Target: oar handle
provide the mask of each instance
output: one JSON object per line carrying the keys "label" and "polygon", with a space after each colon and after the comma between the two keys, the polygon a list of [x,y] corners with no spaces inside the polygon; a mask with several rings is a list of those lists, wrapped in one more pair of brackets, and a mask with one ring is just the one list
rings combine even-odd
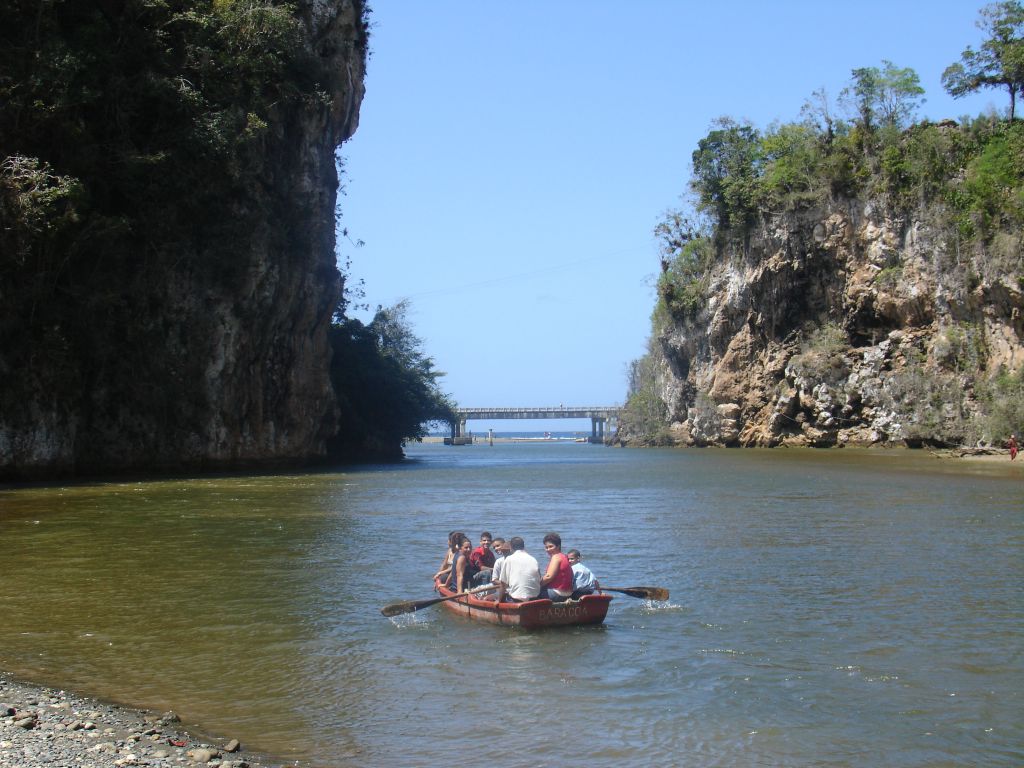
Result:
{"label": "oar handle", "polygon": [[498,585],[489,584],[474,589],[467,592],[463,592],[448,596],[417,601],[406,601],[387,605],[381,609],[381,613],[385,616],[393,616],[405,613],[411,613],[441,602],[457,599],[471,594],[475,594],[494,590],[498,588]]}

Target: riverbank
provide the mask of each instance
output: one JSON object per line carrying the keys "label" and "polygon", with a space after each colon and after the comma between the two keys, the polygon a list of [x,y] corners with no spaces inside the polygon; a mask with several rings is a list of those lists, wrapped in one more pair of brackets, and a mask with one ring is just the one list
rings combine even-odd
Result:
{"label": "riverbank", "polygon": [[187,732],[173,712],[160,714],[116,706],[67,692],[17,680],[5,673],[0,673],[0,768],[49,768],[74,765],[83,768],[102,768],[126,766],[183,766],[204,765],[213,768],[264,768],[269,765],[261,756],[246,754],[236,739],[219,740]]}
{"label": "riverbank", "polygon": [[[909,452],[923,451],[938,459],[960,459],[975,462],[1010,462],[1007,448],[998,447],[966,447],[945,449],[912,447],[902,445],[872,446],[851,446],[837,445],[830,450],[867,451],[905,450]],[[473,435],[473,445],[502,444],[517,443],[538,445],[564,443],[576,443],[578,438],[565,436],[542,438],[539,432],[537,437],[517,437]],[[442,444],[446,438],[441,436],[431,435],[423,438],[421,442],[425,444]],[[703,447],[677,446],[682,449],[707,450]],[[1012,463],[1024,467],[1024,455]],[[786,448],[781,446],[770,450],[783,450]]]}
{"label": "riverbank", "polygon": [[938,449],[930,450],[929,453],[939,459],[952,459],[961,460],[973,463],[996,464],[1005,464],[1009,466],[1024,467],[1024,457],[1019,457],[1015,460],[1011,460],[1007,449],[990,447],[976,448],[964,447],[966,448]]}

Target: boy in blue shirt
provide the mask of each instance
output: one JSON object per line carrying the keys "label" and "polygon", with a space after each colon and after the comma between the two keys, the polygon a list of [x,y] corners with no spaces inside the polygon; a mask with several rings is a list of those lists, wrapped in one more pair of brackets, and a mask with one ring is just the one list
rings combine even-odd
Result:
{"label": "boy in blue shirt", "polygon": [[600,588],[597,580],[589,569],[581,563],[582,557],[578,549],[572,549],[567,552],[567,557],[572,569],[573,575],[573,592],[570,599],[578,600],[581,596],[592,594]]}

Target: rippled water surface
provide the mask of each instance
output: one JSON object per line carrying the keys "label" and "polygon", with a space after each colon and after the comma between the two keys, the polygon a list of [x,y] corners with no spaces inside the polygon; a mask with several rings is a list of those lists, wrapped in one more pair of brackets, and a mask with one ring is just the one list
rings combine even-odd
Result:
{"label": "rippled water surface", "polygon": [[[121,483],[0,491],[0,668],[105,698],[180,714],[185,720],[304,766],[407,766],[483,760],[494,766],[939,766],[1018,766],[1024,763],[1024,535],[1023,474],[1003,465],[969,466],[916,453],[765,451],[625,451],[572,443],[555,445],[413,446],[405,464],[332,473]],[[673,599],[657,605],[617,595],[602,627],[530,632],[472,624],[434,608],[390,621],[378,613],[384,603],[432,596],[428,578],[440,561],[449,529],[522,536],[543,563],[542,535],[556,529],[607,585],[666,585]]]}

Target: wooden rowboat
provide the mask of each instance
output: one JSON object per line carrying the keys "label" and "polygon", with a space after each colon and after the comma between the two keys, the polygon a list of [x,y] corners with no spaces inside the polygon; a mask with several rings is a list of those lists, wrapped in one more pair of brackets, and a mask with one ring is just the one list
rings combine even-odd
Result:
{"label": "wooden rowboat", "polygon": [[[520,603],[487,601],[468,594],[462,597],[445,601],[439,604],[453,613],[479,621],[502,625],[515,626],[531,629],[556,626],[599,624],[605,619],[612,596],[607,594],[585,595],[581,599],[555,603],[548,599],[540,599]],[[456,594],[435,580],[435,589],[443,597],[451,597]]]}

